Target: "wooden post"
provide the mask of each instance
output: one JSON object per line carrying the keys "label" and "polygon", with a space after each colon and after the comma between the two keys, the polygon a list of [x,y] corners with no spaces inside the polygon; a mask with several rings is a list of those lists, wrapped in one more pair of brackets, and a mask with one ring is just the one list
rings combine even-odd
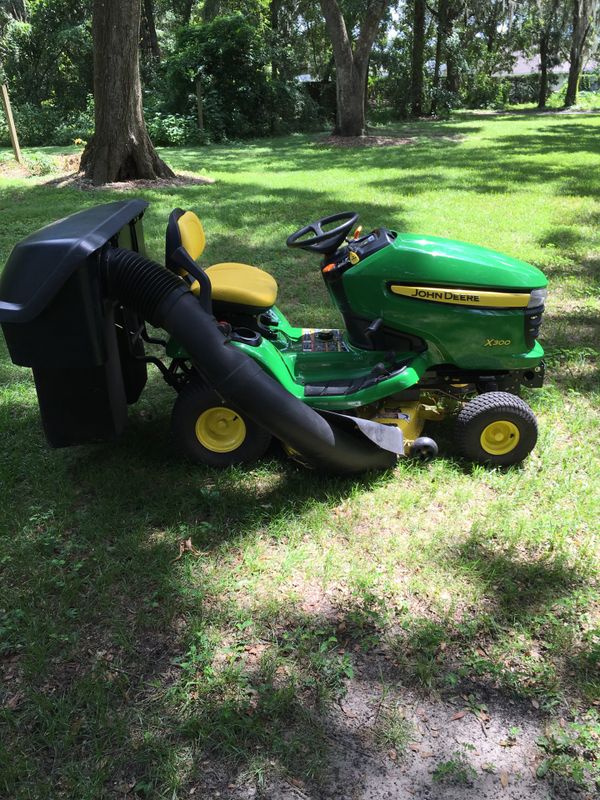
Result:
{"label": "wooden post", "polygon": [[203,110],[202,85],[200,76],[197,76],[196,81],[196,95],[197,107],[198,127],[201,132],[204,129]]}
{"label": "wooden post", "polygon": [[9,97],[7,87],[5,84],[1,84],[1,89],[2,101],[8,125],[12,146],[16,160],[19,164],[23,164],[23,160],[18,140],[17,132],[15,126]]}

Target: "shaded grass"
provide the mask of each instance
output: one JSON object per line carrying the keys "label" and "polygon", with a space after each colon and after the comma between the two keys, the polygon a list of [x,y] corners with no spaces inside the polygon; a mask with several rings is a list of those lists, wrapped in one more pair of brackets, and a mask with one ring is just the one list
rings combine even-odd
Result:
{"label": "shaded grass", "polygon": [[[10,797],[169,797],[195,786],[221,789],[238,780],[264,781],[274,773],[317,783],[328,766],[327,713],[352,679],[353,652],[372,654],[375,679],[384,652],[387,683],[446,695],[474,685],[534,704],[551,717],[583,718],[598,696],[597,545],[600,511],[600,461],[595,444],[600,433],[599,326],[600,117],[469,116],[450,123],[401,126],[391,133],[415,139],[403,147],[339,150],[304,136],[162,153],[172,166],[216,177],[216,185],[148,190],[147,237],[151,255],[160,260],[167,213],[176,206],[197,208],[208,232],[207,262],[226,259],[256,263],[277,275],[283,305],[293,320],[310,325],[337,322],[310,255],[285,250],[285,235],[312,218],[355,206],[367,227],[379,224],[474,241],[534,262],[547,271],[552,284],[542,336],[548,352],[548,384],[528,397],[539,417],[541,434],[537,450],[520,469],[490,471],[455,461],[448,430],[442,458],[426,469],[403,463],[392,473],[349,480],[314,475],[274,456],[251,469],[219,472],[181,464],[170,450],[167,433],[172,392],[154,375],[120,442],[63,451],[47,450],[41,431],[33,385],[27,371],[14,367],[0,342],[0,572],[0,726],[0,793]],[[15,241],[58,216],[124,195],[116,192],[55,190],[34,179],[0,183],[0,258],[5,259]],[[203,555],[176,560],[179,540],[190,538]],[[393,714],[381,741],[396,735]]]}

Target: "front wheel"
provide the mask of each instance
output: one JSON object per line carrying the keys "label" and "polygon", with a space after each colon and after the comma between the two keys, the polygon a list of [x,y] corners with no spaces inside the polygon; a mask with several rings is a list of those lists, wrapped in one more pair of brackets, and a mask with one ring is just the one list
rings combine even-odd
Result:
{"label": "front wheel", "polygon": [[271,440],[270,434],[232,406],[222,400],[210,389],[192,380],[181,390],[173,407],[171,422],[171,433],[176,448],[184,455],[193,461],[215,467],[224,467],[240,463],[249,463],[258,459],[266,452]]}
{"label": "front wheel", "polygon": [[537,424],[535,416],[527,404],[517,396],[506,392],[489,392],[476,397],[465,405],[458,414],[456,421],[456,442],[460,453],[468,459],[480,463],[501,466],[514,465],[524,460],[535,446],[537,439]]}

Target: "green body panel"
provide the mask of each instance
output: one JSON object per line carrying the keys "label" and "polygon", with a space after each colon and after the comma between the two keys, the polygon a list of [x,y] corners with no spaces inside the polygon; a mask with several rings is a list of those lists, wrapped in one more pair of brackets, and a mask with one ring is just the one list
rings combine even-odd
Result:
{"label": "green body panel", "polygon": [[[353,314],[367,320],[382,319],[386,328],[420,337],[426,342],[427,349],[422,353],[407,352],[373,351],[352,346],[342,331],[335,331],[338,349],[318,351],[303,343],[310,330],[293,326],[276,306],[271,310],[273,339],[263,338],[258,346],[235,340],[233,344],[256,361],[293,396],[316,408],[345,410],[376,402],[418,384],[426,371],[440,365],[449,365],[468,370],[512,371],[534,369],[543,358],[543,348],[536,342],[529,348],[525,340],[526,309],[522,308],[482,308],[416,299],[392,293],[389,283],[521,293],[546,287],[547,282],[543,273],[533,266],[485,248],[445,239],[399,233],[391,244],[367,256],[343,273],[342,282],[347,304]],[[305,384],[367,376],[381,363],[392,372],[398,364],[406,364],[397,373],[366,388],[347,395],[305,396]],[[176,341],[170,340],[166,353],[173,358],[189,358]],[[333,302],[340,301],[327,283]]]}
{"label": "green body panel", "polygon": [[367,258],[348,273],[358,278],[368,265],[370,282],[377,275],[390,280],[396,279],[402,282],[432,283],[438,285],[477,287],[482,289],[521,290],[547,287],[547,279],[539,269],[527,263],[490,249],[445,238],[403,233],[399,233],[390,246],[382,249]]}
{"label": "green body panel", "polygon": [[411,298],[392,293],[389,287],[390,282],[425,286],[521,292],[546,287],[547,280],[541,271],[529,264],[485,248],[436,237],[427,237],[399,233],[393,243],[369,256],[345,272],[343,276],[343,286],[349,305],[355,315],[371,320],[381,318],[389,328],[419,336],[427,342],[433,362],[440,364],[452,364],[464,369],[495,369],[504,370],[527,369],[544,355],[538,344],[531,350],[525,342],[525,309],[477,308],[465,305],[455,305]]}
{"label": "green body panel", "polygon": [[[304,383],[358,377],[370,372],[380,362],[392,365],[388,352],[362,350],[345,343],[346,350],[339,352],[302,352],[302,338],[307,330],[292,326],[279,309],[273,307],[272,312],[278,317],[278,324],[272,328],[277,334],[277,339],[271,341],[265,338],[256,346],[234,341],[233,345],[240,349],[260,364],[262,368],[282,385],[292,395],[314,407],[340,410],[354,408],[377,401],[415,385],[432,363],[427,353],[418,356],[408,353],[395,355],[395,360],[401,361],[412,357],[412,361],[401,373],[370,387],[347,396],[304,397]],[[172,338],[167,345],[167,353],[170,357],[188,359],[190,355]]]}

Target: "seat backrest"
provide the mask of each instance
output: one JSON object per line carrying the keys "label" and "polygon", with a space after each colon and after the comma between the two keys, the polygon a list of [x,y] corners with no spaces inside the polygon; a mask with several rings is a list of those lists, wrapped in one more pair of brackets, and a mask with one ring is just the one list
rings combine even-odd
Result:
{"label": "seat backrest", "polygon": [[170,213],[166,235],[166,265],[170,266],[171,257],[179,247],[183,247],[194,262],[202,255],[205,247],[206,239],[202,223],[196,214],[191,211],[184,211],[177,207]]}
{"label": "seat backrest", "polygon": [[204,251],[206,239],[201,221],[195,213],[177,208],[170,213],[166,233],[165,266],[183,278],[189,283],[191,291],[198,296],[202,305],[207,311],[211,311],[211,285],[208,276],[196,261]]}

